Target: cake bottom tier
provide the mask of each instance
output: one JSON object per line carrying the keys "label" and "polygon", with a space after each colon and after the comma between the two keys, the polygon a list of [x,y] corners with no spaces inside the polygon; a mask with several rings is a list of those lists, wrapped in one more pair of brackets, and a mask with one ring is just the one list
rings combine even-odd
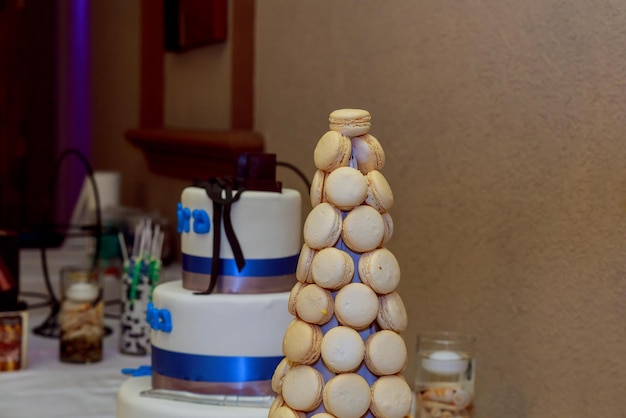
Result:
{"label": "cake bottom tier", "polygon": [[141,392],[152,389],[151,380],[149,376],[130,378],[123,383],[118,392],[116,418],[123,418],[229,418],[264,418],[268,416],[269,408],[243,407],[234,407],[209,405],[180,401],[153,398],[142,396]]}
{"label": "cake bottom tier", "polygon": [[160,389],[167,389],[207,394],[222,394],[255,396],[272,395],[271,380],[275,369],[282,359],[282,338],[288,325],[293,319],[287,308],[290,292],[258,294],[221,294],[199,295],[182,287],[182,280],[158,284],[153,294],[153,314],[164,319],[151,328],[151,363],[153,374],[152,387]]}

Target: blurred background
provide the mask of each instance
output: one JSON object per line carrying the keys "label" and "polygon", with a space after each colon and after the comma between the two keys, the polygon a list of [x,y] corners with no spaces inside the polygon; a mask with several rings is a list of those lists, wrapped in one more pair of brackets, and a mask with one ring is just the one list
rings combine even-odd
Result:
{"label": "blurred background", "polygon": [[[400,291],[409,312],[410,327],[403,335],[412,354],[418,331],[448,328],[477,336],[477,417],[553,417],[623,416],[623,377],[626,373],[626,78],[626,6],[610,0],[480,1],[394,1],[359,0],[302,2],[279,0],[224,2],[227,11],[199,24],[224,28],[226,35],[164,48],[163,3],[149,0],[1,0],[0,5],[0,228],[27,228],[41,222],[55,155],[70,145],[84,151],[96,169],[120,172],[122,205],[156,212],[173,221],[181,190],[195,177],[229,171],[228,161],[237,150],[261,146],[313,177],[313,148],[327,128],[328,113],[340,107],[364,108],[372,113],[372,133],[384,146],[388,160],[383,172],[394,190],[396,202],[391,211],[396,231],[388,246],[403,268]],[[56,221],[68,220],[84,179],[81,168],[68,163],[61,174],[53,208]],[[292,172],[279,168],[278,179],[303,193],[305,216],[310,209],[303,184]],[[405,374],[411,382],[416,357],[412,355]]]}

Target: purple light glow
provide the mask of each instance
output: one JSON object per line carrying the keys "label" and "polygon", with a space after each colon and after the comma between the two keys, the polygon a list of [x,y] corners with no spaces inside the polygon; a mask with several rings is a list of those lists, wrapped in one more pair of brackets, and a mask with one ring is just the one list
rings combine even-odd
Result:
{"label": "purple light glow", "polygon": [[[91,160],[91,117],[92,103],[90,74],[91,70],[90,31],[90,0],[66,0],[59,3],[61,21],[58,39],[59,45],[58,118],[58,155],[66,148],[75,148],[81,151],[87,159]],[[69,158],[64,164],[59,174],[57,205],[57,221],[62,223],[70,220],[72,212],[80,192],[86,174],[81,164],[73,158]]]}

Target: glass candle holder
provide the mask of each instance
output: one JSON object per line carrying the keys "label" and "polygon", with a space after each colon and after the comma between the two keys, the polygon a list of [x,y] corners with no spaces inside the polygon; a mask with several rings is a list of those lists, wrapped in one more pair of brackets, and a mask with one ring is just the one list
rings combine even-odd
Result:
{"label": "glass candle holder", "polygon": [[103,292],[100,272],[97,268],[75,267],[66,267],[61,270],[61,304],[59,316],[60,336],[60,358],[61,362],[78,363],[90,363],[102,360],[104,328],[103,323]]}
{"label": "glass candle holder", "polygon": [[425,333],[418,336],[417,343],[417,367],[415,379],[416,403],[415,418],[469,418],[473,417],[474,393],[475,363],[474,355],[475,337],[458,333],[442,331]]}

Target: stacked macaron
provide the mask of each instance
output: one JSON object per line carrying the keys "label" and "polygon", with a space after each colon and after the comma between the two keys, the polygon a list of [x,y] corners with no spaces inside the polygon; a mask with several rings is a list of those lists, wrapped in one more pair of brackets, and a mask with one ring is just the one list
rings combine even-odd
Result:
{"label": "stacked macaron", "polygon": [[304,224],[304,241],[296,271],[297,282],[290,294],[288,311],[296,317],[286,330],[282,346],[285,357],[276,369],[271,384],[277,396],[269,414],[270,418],[288,416],[355,418],[370,416],[378,418],[401,418],[408,415],[412,399],[411,390],[402,374],[407,360],[406,346],[400,334],[407,327],[407,314],[401,298],[396,290],[400,280],[400,268],[394,255],[384,246],[393,235],[393,222],[389,213],[394,201],[390,186],[381,172],[385,162],[385,154],[378,140],[370,134],[370,113],[360,109],[340,109],[329,114],[330,130],[320,138],[314,151],[314,162],[317,169],[312,181],[310,196],[313,207]]}

